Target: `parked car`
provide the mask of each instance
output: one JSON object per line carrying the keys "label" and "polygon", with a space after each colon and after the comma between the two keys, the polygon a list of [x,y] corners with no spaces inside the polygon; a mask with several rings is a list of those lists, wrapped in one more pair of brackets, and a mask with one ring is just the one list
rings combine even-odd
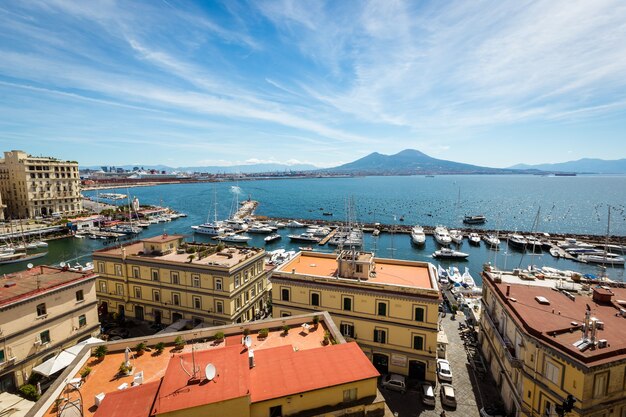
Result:
{"label": "parked car", "polygon": [[398,391],[402,393],[406,393],[406,384],[405,377],[401,375],[395,374],[387,374],[382,381],[382,385],[385,389]]}
{"label": "parked car", "polygon": [[117,336],[119,336],[123,338],[128,338],[130,334],[129,330],[124,328],[113,328],[106,334],[110,337]]}
{"label": "parked car", "polygon": [[450,365],[448,361],[444,359],[437,359],[437,373],[440,380],[443,381],[452,382],[452,375]]}
{"label": "parked car", "polygon": [[421,385],[422,389],[422,403],[429,406],[435,406],[435,398],[434,389],[432,385],[428,383],[424,383]]}
{"label": "parked car", "polygon": [[504,417],[506,414],[505,410],[500,407],[491,406],[487,406],[480,409],[480,413],[481,417]]}
{"label": "parked car", "polygon": [[440,384],[441,403],[446,406],[455,409],[457,405],[454,388],[451,384],[445,383]]}

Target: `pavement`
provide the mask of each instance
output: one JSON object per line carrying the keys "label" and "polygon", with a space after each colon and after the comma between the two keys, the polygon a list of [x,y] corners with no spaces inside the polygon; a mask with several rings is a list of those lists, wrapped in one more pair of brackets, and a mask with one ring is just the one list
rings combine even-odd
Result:
{"label": "pavement", "polygon": [[[480,417],[479,411],[483,404],[501,404],[501,400],[494,380],[490,375],[475,370],[471,363],[477,358],[468,358],[468,354],[459,330],[459,322],[463,322],[465,317],[461,316],[455,320],[451,320],[451,313],[446,313],[445,317],[440,318],[440,325],[446,333],[449,343],[447,349],[447,359],[450,363],[453,377],[452,383],[457,401],[457,408],[442,407],[439,383],[435,388],[436,406],[432,407],[423,405],[421,401],[421,394],[417,388],[411,388],[404,394],[379,388],[385,399],[390,410],[398,417],[440,417],[443,410],[445,410],[445,417]],[[480,350],[476,349],[474,355],[480,355]]]}

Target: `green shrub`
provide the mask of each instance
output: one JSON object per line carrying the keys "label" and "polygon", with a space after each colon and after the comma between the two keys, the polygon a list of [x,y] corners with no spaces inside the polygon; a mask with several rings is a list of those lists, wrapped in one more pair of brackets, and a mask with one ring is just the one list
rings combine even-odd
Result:
{"label": "green shrub", "polygon": [[319,323],[320,319],[321,318],[317,315],[314,315],[312,319],[313,324],[317,327]]}
{"label": "green shrub", "polygon": [[26,399],[32,401],[36,401],[38,400],[40,396],[37,392],[37,388],[34,385],[30,384],[25,384],[20,387],[19,390],[20,395]]}
{"label": "green shrub", "polygon": [[119,368],[119,373],[124,375],[129,373],[130,372],[132,368],[126,364],[127,363],[123,361],[120,365]]}
{"label": "green shrub", "polygon": [[165,345],[163,342],[160,342],[155,345],[156,354],[160,354],[164,351]]}
{"label": "green shrub", "polygon": [[82,378],[86,378],[90,373],[92,369],[89,367],[85,367],[80,373],[80,374]]}
{"label": "green shrub", "polygon": [[214,336],[217,341],[219,341],[223,340],[225,336],[224,332],[218,331]]}
{"label": "green shrub", "polygon": [[180,336],[179,336],[175,339],[174,343],[176,348],[179,349],[183,349],[185,345],[185,343],[184,339]]}
{"label": "green shrub", "polygon": [[96,348],[94,352],[94,356],[100,360],[104,359],[104,358],[108,352],[108,350],[106,346],[105,345],[101,345],[97,347]]}
{"label": "green shrub", "polygon": [[142,342],[135,346],[135,349],[138,356],[142,355],[146,349],[146,344]]}
{"label": "green shrub", "polygon": [[282,329],[284,333],[284,334],[288,334],[290,327],[290,326],[285,324],[282,328]]}
{"label": "green shrub", "polygon": [[269,329],[265,328],[261,329],[260,329],[258,333],[258,337],[263,338],[264,338],[268,337],[269,333]]}

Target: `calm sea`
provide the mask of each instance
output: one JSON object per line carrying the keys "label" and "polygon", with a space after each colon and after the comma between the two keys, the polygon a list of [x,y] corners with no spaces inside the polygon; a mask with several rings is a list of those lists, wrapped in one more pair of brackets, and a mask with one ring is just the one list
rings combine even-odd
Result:
{"label": "calm sea", "polygon": [[[359,222],[433,226],[442,223],[450,228],[461,227],[464,214],[484,214],[488,220],[484,228],[493,229],[606,235],[608,206],[611,206],[610,234],[626,236],[626,176],[586,176],[564,177],[522,176],[405,176],[400,177],[375,177],[272,180],[214,183],[177,184],[108,190],[138,197],[141,204],[163,205],[187,213],[188,217],[152,226],[140,235],[147,237],[165,232],[191,234],[190,226],[213,218],[216,200],[218,218],[222,219],[229,216],[237,201],[251,198],[260,202],[256,214],[277,217],[344,221],[346,217],[346,200],[351,199],[354,203],[356,218]],[[547,253],[539,255],[524,254],[505,249],[495,253],[484,246],[471,247],[466,240],[460,249],[471,254],[466,262],[453,262],[463,271],[466,265],[476,279],[483,263],[489,261],[503,268],[525,267],[530,264],[576,270],[585,273],[598,273],[598,267],[553,258]],[[430,261],[436,244],[430,237],[422,250],[412,246],[407,234],[382,234],[378,239],[366,234],[366,249],[376,251],[377,256]],[[50,243],[49,255],[38,260],[37,264],[52,264],[78,257],[81,262],[88,261],[90,252],[104,247],[102,242],[88,239],[65,239]],[[300,244],[290,245],[286,229],[282,240],[268,246],[268,250],[280,248],[296,249]],[[608,268],[607,274],[614,279],[624,280],[624,268]],[[18,270],[24,265],[0,266],[0,273]],[[263,246],[263,236],[254,236],[251,245]],[[322,212],[333,212],[333,217],[323,216]],[[97,196],[95,190],[84,195]],[[199,235],[197,240],[209,240]],[[328,252],[332,248],[318,247]]]}

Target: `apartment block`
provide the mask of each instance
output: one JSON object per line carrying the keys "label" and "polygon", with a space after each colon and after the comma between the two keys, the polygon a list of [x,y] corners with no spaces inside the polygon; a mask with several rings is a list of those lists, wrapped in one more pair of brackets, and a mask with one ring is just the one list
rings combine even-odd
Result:
{"label": "apartment block", "polygon": [[441,300],[435,267],[428,263],[376,258],[370,253],[347,250],[337,254],[326,254],[311,252],[301,252],[288,262],[277,268],[271,275],[273,315],[277,317],[320,311],[328,311],[346,339],[356,341],[366,355],[381,373],[393,372],[405,375],[414,380],[435,381],[438,325],[438,307]]}
{"label": "apartment block", "polygon": [[0,160],[0,193],[6,207],[5,218],[33,218],[39,216],[65,216],[79,214],[82,210],[82,200],[80,192],[80,183],[78,163],[74,161],[64,161],[50,157],[36,157],[19,150],[15,150],[8,152],[4,152],[4,158]]}
{"label": "apartment block", "polygon": [[99,276],[97,280],[97,294],[100,314],[106,316],[113,312],[121,316],[167,324],[183,319],[190,320],[196,325],[202,324],[215,325],[250,321],[261,317],[266,307],[268,284],[268,273],[264,265],[265,250],[258,248],[225,247],[220,245],[185,243],[182,235],[161,235],[120,247],[100,250],[93,253],[94,265]]}

